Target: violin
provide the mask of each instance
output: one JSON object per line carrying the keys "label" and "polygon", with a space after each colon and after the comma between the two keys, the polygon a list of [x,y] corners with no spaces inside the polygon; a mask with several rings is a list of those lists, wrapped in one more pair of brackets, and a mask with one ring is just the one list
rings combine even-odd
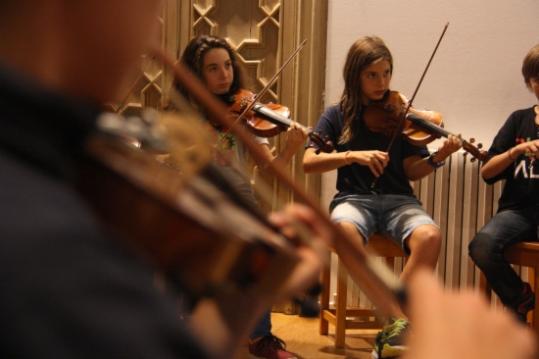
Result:
{"label": "violin", "polygon": [[228,106],[230,112],[238,116],[240,116],[249,106],[250,108],[244,116],[245,124],[249,131],[260,137],[272,137],[277,135],[286,130],[293,125],[303,131],[308,136],[310,140],[316,144],[320,151],[331,153],[334,149],[332,142],[327,138],[323,138],[316,132],[290,119],[290,110],[284,105],[273,103],[263,104],[258,102],[252,103],[255,98],[255,94],[248,90],[241,89],[233,95],[231,104]]}
{"label": "violin", "polygon": [[[166,275],[169,280],[180,287],[190,301],[194,302],[202,298],[226,295],[242,295],[263,285],[261,279],[269,276],[278,280],[288,275],[297,263],[298,258],[290,241],[270,222],[261,210],[244,199],[219,168],[212,164],[212,138],[199,121],[182,121],[171,114],[167,122],[175,126],[167,133],[177,139],[173,142],[151,124],[145,130],[135,118],[124,118],[107,113],[97,120],[98,131],[85,142],[85,158],[80,164],[77,188],[88,201],[108,229],[114,232],[138,255]],[[153,154],[165,151],[174,153],[174,167],[158,162]],[[152,148],[142,150],[124,140],[126,132],[129,138],[135,138]]]}
{"label": "violin", "polygon": [[[400,93],[396,91],[388,91],[382,100],[372,102],[364,108],[363,117],[365,124],[372,132],[381,133],[390,138],[399,133],[409,142],[414,145],[419,146],[425,145],[440,137],[448,137],[455,134],[448,131],[443,128],[443,120],[441,114],[434,111],[420,110],[410,107],[405,116],[407,105]],[[481,150],[482,144],[472,145],[475,141],[473,138],[468,141],[461,139],[463,149],[472,155],[474,159],[481,161],[488,161],[487,151]]]}

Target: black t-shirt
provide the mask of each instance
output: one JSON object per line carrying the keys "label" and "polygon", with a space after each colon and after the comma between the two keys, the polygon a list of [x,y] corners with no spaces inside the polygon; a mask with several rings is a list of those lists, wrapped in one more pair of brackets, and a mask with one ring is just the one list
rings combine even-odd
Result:
{"label": "black t-shirt", "polygon": [[[502,194],[499,201],[499,211],[507,209],[516,209],[537,210],[539,202],[539,164],[533,157],[523,154],[511,165],[507,169],[497,176],[485,181],[490,184],[502,179],[506,180]],[[497,134],[489,150],[489,155],[494,156],[500,154],[521,143],[537,139],[539,128],[535,122],[535,116],[534,107],[526,109],[518,110],[511,114]]]}
{"label": "black t-shirt", "polygon": [[208,357],[190,333],[187,324],[180,319],[181,311],[176,297],[155,288],[153,270],[100,225],[93,212],[74,188],[74,180],[77,175],[77,164],[81,159],[83,141],[93,130],[98,108],[37,88],[33,82],[0,68],[0,167],[0,298],[1,335],[0,358],[203,358]]}
{"label": "black t-shirt", "polygon": [[[386,151],[390,139],[382,134],[372,132],[365,126],[360,113],[355,121],[360,121],[358,135],[347,144],[338,144],[344,125],[344,117],[339,105],[332,105],[322,115],[315,129],[319,133],[323,136],[327,136],[333,143],[337,152],[372,150]],[[408,179],[404,173],[403,160],[410,156],[428,157],[429,153],[425,146],[418,147],[411,144],[398,135],[390,151],[390,160],[382,175],[377,182],[374,192],[382,194],[397,194],[414,196]],[[374,177],[368,166],[354,164],[338,168],[337,185],[338,192],[337,197],[349,194],[368,194],[373,193],[371,187]],[[317,148],[316,144],[309,142],[307,146]]]}

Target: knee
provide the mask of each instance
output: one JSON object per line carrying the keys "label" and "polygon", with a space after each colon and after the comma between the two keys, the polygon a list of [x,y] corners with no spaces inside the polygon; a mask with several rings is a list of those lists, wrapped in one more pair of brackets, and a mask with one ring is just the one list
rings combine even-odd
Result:
{"label": "knee", "polygon": [[343,221],[344,222],[340,222],[336,223],[337,226],[341,228],[344,232],[351,236],[355,238],[360,239],[360,243],[363,244],[365,243],[366,239],[362,236],[357,227],[354,223]]}
{"label": "knee", "polygon": [[472,259],[474,263],[480,267],[485,266],[495,255],[495,246],[493,246],[493,242],[492,237],[484,233],[479,232],[468,245],[468,249],[469,255]]}
{"label": "knee", "polygon": [[410,242],[409,245],[411,250],[416,250],[434,252],[438,253],[440,250],[442,240],[440,231],[437,227],[428,225],[429,226],[422,226],[416,229],[412,235],[413,241],[414,243]]}

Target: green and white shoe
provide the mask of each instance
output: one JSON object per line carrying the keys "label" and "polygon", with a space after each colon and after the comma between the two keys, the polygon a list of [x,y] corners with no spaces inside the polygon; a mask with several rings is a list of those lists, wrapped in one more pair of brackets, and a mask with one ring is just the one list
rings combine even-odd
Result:
{"label": "green and white shoe", "polygon": [[405,319],[397,319],[387,325],[377,334],[374,347],[371,355],[373,359],[392,358],[396,358],[404,354],[406,350],[406,346],[404,344],[404,337],[409,325],[408,321]]}

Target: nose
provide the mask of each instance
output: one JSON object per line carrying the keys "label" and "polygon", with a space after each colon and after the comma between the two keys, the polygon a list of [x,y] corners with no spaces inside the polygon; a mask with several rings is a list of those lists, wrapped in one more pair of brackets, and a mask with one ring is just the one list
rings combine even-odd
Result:
{"label": "nose", "polygon": [[379,77],[378,85],[379,85],[384,88],[384,89],[388,87],[389,81],[389,76],[383,76],[383,75]]}
{"label": "nose", "polygon": [[223,68],[220,68],[219,72],[219,76],[221,79],[225,77],[225,72]]}
{"label": "nose", "polygon": [[220,70],[219,74],[222,80],[223,79],[227,79],[228,77],[229,72],[225,67],[221,67]]}

